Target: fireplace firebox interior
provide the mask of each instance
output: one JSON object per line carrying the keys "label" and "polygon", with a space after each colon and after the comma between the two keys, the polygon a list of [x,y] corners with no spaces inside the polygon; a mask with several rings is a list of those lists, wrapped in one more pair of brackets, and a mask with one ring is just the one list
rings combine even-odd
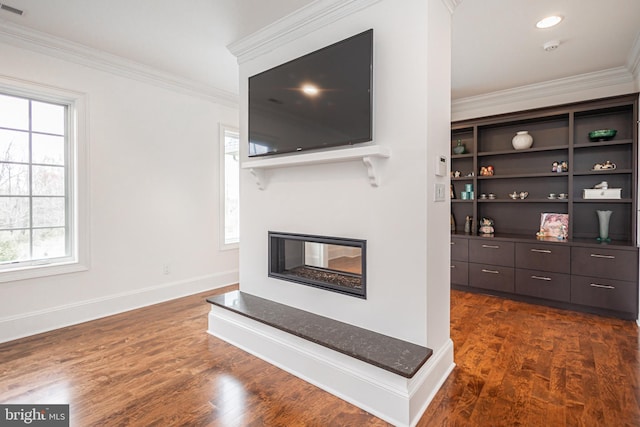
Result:
{"label": "fireplace firebox interior", "polygon": [[269,271],[268,276],[366,299],[366,240],[274,232],[269,232]]}

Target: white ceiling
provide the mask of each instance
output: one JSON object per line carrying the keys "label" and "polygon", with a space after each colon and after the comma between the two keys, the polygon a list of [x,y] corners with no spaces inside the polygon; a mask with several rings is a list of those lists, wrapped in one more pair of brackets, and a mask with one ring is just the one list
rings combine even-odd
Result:
{"label": "white ceiling", "polygon": [[[580,74],[620,67],[637,67],[640,44],[640,0],[448,0],[458,4],[453,17],[452,98],[458,99]],[[24,14],[19,16],[0,10],[0,23],[9,22],[131,60],[200,84],[234,93],[238,92],[237,63],[225,46],[250,34],[314,0],[108,0],[0,0],[4,4],[23,10]],[[560,14],[566,18],[554,29],[538,30],[534,25],[537,20],[549,14]],[[546,53],[541,46],[552,38],[562,42],[557,50]]]}
{"label": "white ceiling", "polygon": [[[634,42],[639,44],[635,47],[640,50],[640,0],[463,0],[453,14],[452,65],[452,98],[456,99],[588,73],[626,66],[634,59],[632,53]],[[543,30],[537,29],[534,24],[540,19],[550,15],[561,15],[565,19],[555,27]],[[543,49],[543,43],[557,39],[561,44],[556,50],[548,52]]]}

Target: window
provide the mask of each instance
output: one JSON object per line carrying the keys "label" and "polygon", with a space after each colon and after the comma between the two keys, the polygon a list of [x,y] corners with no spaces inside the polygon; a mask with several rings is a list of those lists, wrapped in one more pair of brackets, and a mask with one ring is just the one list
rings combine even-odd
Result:
{"label": "window", "polygon": [[79,263],[79,224],[85,222],[78,205],[79,188],[85,189],[84,185],[79,185],[77,137],[79,128],[77,120],[78,105],[83,103],[78,95],[60,96],[59,89],[55,94],[27,91],[22,88],[6,89],[0,80],[0,282],[87,269]]}
{"label": "window", "polygon": [[239,134],[238,130],[227,126],[221,125],[221,133],[220,137],[221,143],[221,220],[221,244],[222,248],[237,248],[239,241],[239,228],[240,224],[239,209]]}

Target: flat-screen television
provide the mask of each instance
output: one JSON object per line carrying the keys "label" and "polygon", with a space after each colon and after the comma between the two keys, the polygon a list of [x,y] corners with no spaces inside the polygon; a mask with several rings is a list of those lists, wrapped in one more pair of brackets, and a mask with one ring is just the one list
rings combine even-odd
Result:
{"label": "flat-screen television", "polygon": [[253,76],[248,81],[248,103],[249,157],[295,152],[372,141],[373,35],[373,29],[366,31]]}

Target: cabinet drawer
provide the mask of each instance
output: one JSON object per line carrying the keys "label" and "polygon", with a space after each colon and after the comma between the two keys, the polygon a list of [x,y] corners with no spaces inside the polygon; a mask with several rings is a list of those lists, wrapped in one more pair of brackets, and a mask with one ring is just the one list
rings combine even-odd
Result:
{"label": "cabinet drawer", "polygon": [[534,244],[522,243],[517,243],[516,247],[515,264],[516,268],[520,268],[560,273],[570,273],[571,261],[571,248],[566,246],[559,246],[562,244],[549,245],[533,243]]}
{"label": "cabinet drawer", "polygon": [[571,286],[570,275],[566,274],[532,270],[516,269],[515,278],[515,292],[519,294],[559,301],[570,302],[570,292]]}
{"label": "cabinet drawer", "polygon": [[475,287],[513,293],[514,289],[514,269],[509,267],[481,264],[477,264],[469,263],[469,285]]}
{"label": "cabinet drawer", "polygon": [[509,242],[486,240],[469,240],[469,259],[471,262],[511,267],[514,267],[514,243]]}
{"label": "cabinet drawer", "polygon": [[578,304],[637,314],[638,295],[637,283],[620,281],[616,280],[578,276],[573,275],[571,278],[571,302]]}
{"label": "cabinet drawer", "polygon": [[572,264],[571,262],[572,273],[587,276],[626,281],[637,281],[638,267],[638,255],[637,251],[618,250],[605,248],[594,248],[572,247]]}
{"label": "cabinet drawer", "polygon": [[450,275],[451,279],[451,283],[459,285],[468,285],[468,263],[454,260],[451,260],[451,271]]}
{"label": "cabinet drawer", "polygon": [[451,243],[450,241],[451,251],[451,259],[462,261],[468,261],[468,255],[469,239],[451,237]]}

